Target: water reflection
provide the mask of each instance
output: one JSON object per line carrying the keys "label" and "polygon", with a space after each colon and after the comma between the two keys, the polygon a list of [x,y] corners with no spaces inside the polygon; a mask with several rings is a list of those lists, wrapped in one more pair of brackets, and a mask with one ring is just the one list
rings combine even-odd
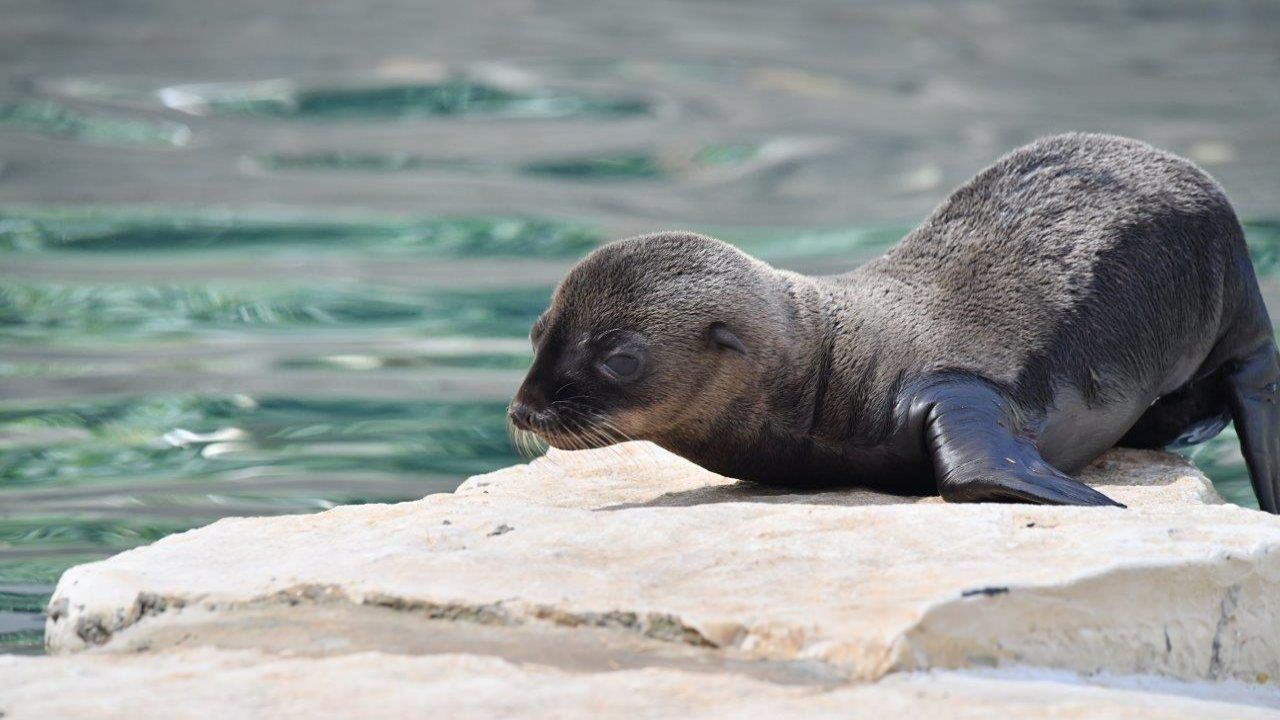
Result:
{"label": "water reflection", "polygon": [[0,127],[20,132],[59,138],[67,138],[92,144],[136,146],[165,146],[180,147],[188,144],[192,136],[191,130],[185,125],[173,122],[127,118],[109,114],[81,112],[53,102],[52,101],[0,103]]}
{"label": "water reflection", "polygon": [[643,114],[649,112],[649,103],[642,99],[601,97],[548,88],[509,89],[467,78],[453,78],[431,83],[403,84],[374,84],[344,87],[322,86],[302,86],[290,80],[277,80],[262,82],[171,86],[158,90],[155,94],[166,107],[195,115],[219,114],[327,120],[370,120],[449,116],[484,116],[508,118],[542,118],[559,119],[573,117],[611,118]]}
{"label": "water reflection", "polygon": [[256,215],[211,212],[183,214],[168,210],[81,208],[0,210],[0,250],[21,251],[51,250],[97,252],[179,251],[260,247],[277,253],[300,247],[310,252],[330,250],[386,254],[407,253],[461,257],[501,255],[540,256],[573,256],[592,248],[605,238],[601,232],[585,225],[527,218],[470,217],[405,219],[316,218],[315,212],[303,217],[288,214]]}
{"label": "water reflection", "polygon": [[33,340],[96,335],[123,338],[161,337],[243,327],[293,328],[378,325],[407,327],[433,333],[487,336],[522,336],[545,303],[550,290],[498,292],[441,292],[370,288],[347,290],[323,287],[300,288],[295,290],[166,286],[118,287],[104,286],[36,285],[14,283],[0,286],[0,338]]}
{"label": "water reflection", "polygon": [[265,169],[275,171],[311,172],[320,171],[393,172],[433,171],[477,175],[505,173],[577,181],[627,181],[667,179],[678,176],[696,177],[707,176],[715,170],[743,165],[762,156],[760,146],[744,143],[732,144],[713,144],[690,149],[673,147],[654,150],[636,150],[529,160],[505,164],[458,158],[429,157],[402,152],[382,153],[335,150],[300,153],[275,153],[258,156],[255,161]]}

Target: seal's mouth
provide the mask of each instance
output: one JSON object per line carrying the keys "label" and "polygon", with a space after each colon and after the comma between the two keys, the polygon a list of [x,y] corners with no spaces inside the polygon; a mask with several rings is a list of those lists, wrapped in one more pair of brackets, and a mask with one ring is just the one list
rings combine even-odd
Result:
{"label": "seal's mouth", "polygon": [[579,450],[594,449],[608,446],[614,443],[603,438],[585,434],[547,432],[538,434],[539,438],[550,446],[560,450]]}
{"label": "seal's mouth", "polygon": [[517,445],[523,446],[522,440],[527,441],[530,436],[554,448],[564,450],[580,450],[604,447],[622,442],[629,439],[615,428],[604,414],[582,407],[568,406],[535,410],[516,400],[509,409],[508,418],[516,436]]}
{"label": "seal's mouth", "polygon": [[541,435],[545,433],[562,433],[567,430],[563,414],[550,408],[536,409],[525,403],[515,399],[508,408],[508,418],[516,429]]}

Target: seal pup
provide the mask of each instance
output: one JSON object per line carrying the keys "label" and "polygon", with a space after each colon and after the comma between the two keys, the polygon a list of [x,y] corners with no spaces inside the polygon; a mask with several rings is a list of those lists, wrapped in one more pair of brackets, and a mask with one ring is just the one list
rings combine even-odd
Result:
{"label": "seal pup", "polygon": [[1135,140],[1092,134],[1047,137],[1009,153],[953,192],[926,220],[884,255],[846,274],[814,277],[780,271],[718,240],[687,232],[657,233],[618,241],[593,251],[566,275],[530,334],[536,357],[509,410],[512,423],[562,449],[597,447],[632,439],[648,440],[719,474],[768,484],[812,488],[853,484],[901,494],[939,494],[946,500],[1113,506],[1115,502],[1070,476],[1113,445],[1153,448],[1203,441],[1234,419],[1260,507],[1275,513],[1280,475],[1280,359],[1239,222],[1220,186],[1193,163]]}

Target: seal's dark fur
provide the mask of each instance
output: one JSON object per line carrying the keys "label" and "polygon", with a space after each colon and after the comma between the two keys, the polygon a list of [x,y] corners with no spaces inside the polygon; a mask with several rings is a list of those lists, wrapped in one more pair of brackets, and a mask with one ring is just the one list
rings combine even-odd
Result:
{"label": "seal's dark fur", "polygon": [[[689,233],[661,233],[619,241],[590,254],[562,283],[542,323],[555,337],[544,343],[516,403],[545,410],[544,435],[577,438],[550,405],[562,399],[561,415],[578,407],[577,425],[607,420],[621,437],[652,440],[715,471],[781,485],[862,484],[900,492],[940,491],[948,499],[992,499],[1102,504],[1106,499],[1065,477],[1117,442],[1147,447],[1202,440],[1235,416],[1264,508],[1273,509],[1280,454],[1280,417],[1273,401],[1280,375],[1271,330],[1239,223],[1220,186],[1192,163],[1133,140],[1087,133],[1048,137],[1008,154],[959,188],[889,253],[849,273],[814,278],[774,269],[719,241]],[[600,355],[616,351],[596,338],[606,331],[627,334],[645,372],[626,381],[592,376]],[[726,331],[745,353],[725,346]]]}

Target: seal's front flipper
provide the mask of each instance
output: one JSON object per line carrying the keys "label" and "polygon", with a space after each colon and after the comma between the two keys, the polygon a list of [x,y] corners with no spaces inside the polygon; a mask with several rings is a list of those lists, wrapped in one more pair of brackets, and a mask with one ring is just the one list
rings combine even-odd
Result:
{"label": "seal's front flipper", "polygon": [[1280,356],[1273,341],[1239,361],[1227,374],[1229,403],[1242,451],[1261,510],[1275,514],[1280,513],[1277,503],[1280,499]]}
{"label": "seal's front flipper", "polygon": [[1016,414],[1006,399],[992,385],[975,378],[957,378],[932,385],[913,401],[912,414],[917,416],[934,469],[940,495],[949,502],[1003,502],[1060,505],[1123,506],[1099,492],[1055,469],[1043,460],[1032,442],[1015,434]]}

